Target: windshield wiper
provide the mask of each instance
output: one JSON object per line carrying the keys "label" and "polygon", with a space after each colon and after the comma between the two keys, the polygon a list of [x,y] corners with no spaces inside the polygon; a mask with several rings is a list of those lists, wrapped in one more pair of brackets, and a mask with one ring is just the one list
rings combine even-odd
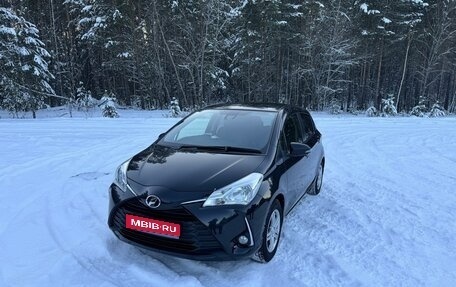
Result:
{"label": "windshield wiper", "polygon": [[263,152],[260,150],[254,149],[241,147],[229,146],[208,146],[188,145],[183,145],[179,147],[176,149],[181,150],[186,149],[195,150],[216,151],[231,152],[252,153],[256,154],[260,154]]}

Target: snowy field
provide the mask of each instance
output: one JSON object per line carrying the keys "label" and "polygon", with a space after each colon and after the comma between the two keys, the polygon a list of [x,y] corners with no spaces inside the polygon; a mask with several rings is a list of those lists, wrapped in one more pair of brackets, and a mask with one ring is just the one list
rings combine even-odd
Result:
{"label": "snowy field", "polygon": [[305,197],[287,218],[278,252],[270,264],[259,264],[249,260],[237,262],[197,262],[158,254],[151,256],[118,240],[107,227],[108,187],[119,164],[147,146],[177,120],[160,117],[162,113],[120,112],[122,117],[117,119],[93,118],[49,118],[13,120],[3,114],[0,123],[0,286],[309,286],[456,286],[456,119],[335,117],[318,114],[315,119],[322,133],[326,152],[326,171],[322,193],[316,197]]}

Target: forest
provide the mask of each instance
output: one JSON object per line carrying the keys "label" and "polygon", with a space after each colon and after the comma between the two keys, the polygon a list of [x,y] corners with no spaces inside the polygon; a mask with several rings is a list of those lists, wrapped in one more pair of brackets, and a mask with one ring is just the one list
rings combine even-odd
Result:
{"label": "forest", "polygon": [[348,111],[382,110],[382,103],[388,102],[400,113],[423,113],[436,104],[449,112],[456,112],[456,0],[363,0],[359,1],[325,0],[197,0],[0,0],[0,107],[15,114],[21,111],[33,111],[48,106],[69,105],[107,96],[114,98],[118,105],[132,106],[144,109],[167,108],[175,97],[181,107],[189,110],[220,102],[268,102],[289,103],[313,110]]}

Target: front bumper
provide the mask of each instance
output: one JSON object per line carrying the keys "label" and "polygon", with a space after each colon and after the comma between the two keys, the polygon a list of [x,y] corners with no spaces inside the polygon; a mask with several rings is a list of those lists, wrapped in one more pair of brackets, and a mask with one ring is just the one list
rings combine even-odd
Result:
{"label": "front bumper", "polygon": [[[130,244],[146,249],[185,258],[199,260],[235,260],[252,256],[261,247],[264,222],[268,209],[268,201],[264,200],[261,196],[257,196],[251,204],[246,206],[202,207],[203,201],[184,204],[177,204],[171,200],[180,197],[173,192],[146,188],[136,195],[132,193],[121,191],[114,183],[109,190],[110,203],[108,225],[118,238]],[[145,233],[125,228],[125,214],[129,214],[181,224],[181,235],[178,239]],[[149,193],[158,194],[162,200],[162,205],[156,209],[149,208],[144,201]],[[245,244],[239,244],[238,237],[242,235],[246,236],[249,241]]]}

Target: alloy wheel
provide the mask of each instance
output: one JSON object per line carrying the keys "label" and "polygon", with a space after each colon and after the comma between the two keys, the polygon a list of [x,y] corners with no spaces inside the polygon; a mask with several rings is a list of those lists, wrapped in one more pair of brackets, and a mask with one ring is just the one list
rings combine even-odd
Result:
{"label": "alloy wheel", "polygon": [[269,219],[267,232],[266,237],[266,246],[268,251],[271,252],[274,250],[278,242],[279,238],[281,223],[281,217],[280,213],[276,208],[271,214],[271,215]]}

